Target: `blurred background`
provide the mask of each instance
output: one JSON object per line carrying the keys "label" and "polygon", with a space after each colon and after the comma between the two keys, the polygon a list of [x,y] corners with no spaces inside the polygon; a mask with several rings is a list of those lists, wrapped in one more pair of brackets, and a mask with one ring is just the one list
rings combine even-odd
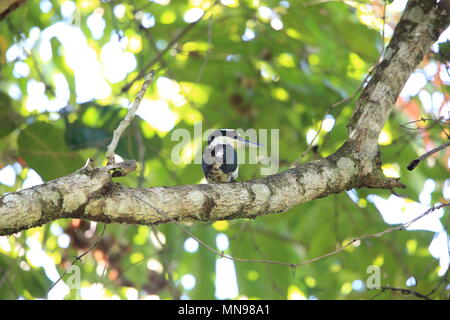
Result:
{"label": "blurred background", "polygon": [[[279,159],[281,172],[297,161],[305,162],[332,154],[347,139],[347,127],[360,86],[390,38],[407,1],[249,0],[139,0],[131,2],[90,0],[68,1],[26,1],[0,21],[0,194],[24,189],[69,174],[83,166],[88,157],[94,157],[98,165],[105,164],[105,149],[115,129],[140,88],[144,74],[153,68],[158,74],[141,105],[137,117],[124,134],[116,151],[119,158],[139,161],[139,171],[115,181],[131,187],[167,186],[204,183],[200,165],[189,164],[204,145],[190,142],[181,150],[185,165],[171,162],[172,148],[179,142],[171,140],[171,133],[180,127],[193,133],[194,123],[201,121],[203,128],[279,129]],[[60,220],[7,237],[0,237],[0,299],[418,299],[390,290],[367,290],[368,266],[379,266],[382,285],[414,290],[435,299],[448,298],[449,210],[439,209],[419,220],[408,229],[360,241],[333,255],[294,269],[279,265],[229,261],[213,254],[172,223],[158,226],[108,225],[78,220]],[[362,189],[318,199],[294,208],[285,213],[244,220],[184,224],[191,232],[213,247],[239,258],[272,260],[297,263],[337,250],[354,238],[410,221],[431,207],[450,200],[449,147],[427,159],[411,172],[405,169],[411,160],[449,140],[450,31],[446,30],[406,84],[379,139],[385,175],[398,178],[409,187],[398,197],[387,191]],[[52,287],[80,254],[91,251],[75,264],[80,270],[80,289],[72,289],[62,280]],[[240,181],[260,177],[260,165],[243,165],[240,169]]]}

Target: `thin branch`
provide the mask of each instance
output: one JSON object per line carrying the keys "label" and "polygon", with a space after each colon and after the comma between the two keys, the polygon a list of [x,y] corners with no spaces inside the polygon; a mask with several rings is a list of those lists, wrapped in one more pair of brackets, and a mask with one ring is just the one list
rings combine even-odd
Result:
{"label": "thin branch", "polygon": [[[277,283],[274,279],[273,273],[271,269],[268,265],[265,265],[266,269],[267,275],[272,287],[279,295],[282,299],[285,297],[285,292],[279,287]],[[250,235],[254,250],[262,257],[265,258],[265,254],[257,243],[253,232],[251,232]]]}
{"label": "thin branch", "polygon": [[381,39],[382,43],[382,50],[380,56],[382,56],[384,55],[385,47],[384,41],[385,39],[385,35],[386,17],[386,10],[388,2],[388,0],[383,0],[384,4],[383,6],[382,19],[383,22],[382,29]]}
{"label": "thin branch", "polygon": [[19,295],[16,290],[12,282],[9,278],[8,274],[11,269],[9,270],[4,270],[1,268],[0,267],[0,272],[5,272],[2,274],[2,278],[0,280],[0,289],[2,286],[4,281],[5,282],[6,282],[9,289],[12,293],[14,297],[19,298]]}
{"label": "thin branch", "polygon": [[[442,277],[437,286],[430,291],[426,296],[428,297],[435,293],[441,286],[442,284],[447,283],[448,283],[448,277],[450,273],[450,269],[447,269],[447,270],[443,276]],[[445,232],[446,230],[447,239],[446,244],[447,242],[447,251],[450,255],[449,227],[450,221],[450,214],[447,215],[447,220],[446,225],[444,228]]]}
{"label": "thin branch", "polygon": [[339,204],[338,200],[337,195],[334,195],[333,198],[333,219],[334,231],[336,243],[336,249],[339,249],[341,241],[341,239],[339,231]]}
{"label": "thin branch", "polygon": [[[211,14],[209,18],[208,24],[207,41],[207,48],[205,56],[202,64],[199,70],[194,83],[198,83],[201,79],[203,75],[206,66],[209,60],[210,52],[211,52],[212,36],[213,15]],[[211,0],[211,8],[215,6],[215,2],[213,4]],[[191,92],[194,87],[195,86],[193,86],[190,91]]]}
{"label": "thin branch", "polygon": [[121,136],[125,130],[130,124],[134,117],[145,94],[147,89],[153,81],[155,76],[155,71],[151,70],[149,74],[145,77],[144,82],[133,103],[126,116],[120,123],[117,129],[113,133],[113,138],[111,142],[108,146],[106,156],[109,164],[115,163],[114,157],[114,153],[119,141]]}
{"label": "thin branch", "polygon": [[450,123],[450,122],[445,121],[441,120],[443,119],[442,117],[438,119],[433,119],[425,118],[421,117],[420,119],[407,122],[403,124],[400,124],[400,127],[404,128],[402,129],[413,130],[419,130],[424,131],[430,129],[434,127],[434,125],[432,125],[428,127],[423,127],[411,128],[407,126],[407,125],[420,122],[424,122],[428,121],[433,122],[436,124],[440,124],[449,125]]}
{"label": "thin branch", "polygon": [[[282,233],[277,232],[265,227],[258,225],[250,224],[251,220],[242,224],[240,232],[247,231],[251,231],[260,235],[280,241],[293,244],[294,246],[301,249],[301,250],[305,250],[305,244],[301,242],[297,239],[288,234]],[[239,239],[237,239],[237,234],[229,239],[239,241]]]}
{"label": "thin branch", "polygon": [[[161,70],[165,70],[170,77],[171,78],[176,80],[178,78],[177,77],[174,71],[170,68],[168,64],[162,56],[160,60],[161,66]],[[182,85],[180,88],[180,92],[190,107],[196,107],[196,104],[189,98],[189,94],[192,92],[192,88],[194,87],[196,82],[194,82],[194,86],[192,86],[188,93]],[[149,39],[149,41],[154,50],[157,54],[161,51],[157,47],[155,39],[149,29],[146,29],[146,34]],[[205,125],[209,125],[207,119],[203,119],[203,124]]]}
{"label": "thin branch", "polygon": [[435,288],[432,289],[429,293],[424,296],[429,297],[432,295],[446,282],[447,282],[448,278],[449,271],[450,269],[447,269],[446,273],[443,276]]}
{"label": "thin branch", "polygon": [[[173,277],[172,273],[170,269],[170,260],[169,262],[165,261],[165,257],[162,257],[161,261],[163,266],[163,271],[166,273],[168,289],[173,298],[174,299],[179,300],[180,294],[180,293],[177,287],[175,286]],[[158,253],[164,254],[167,250],[165,244],[160,238],[156,227],[157,226],[151,225],[151,229],[157,242],[160,246],[161,248]]]}
{"label": "thin branch", "polygon": [[226,258],[233,261],[244,262],[251,262],[262,263],[277,264],[291,267],[292,264],[284,262],[273,261],[269,260],[255,260],[247,259],[232,257],[228,255],[225,255],[223,251],[221,251],[214,249],[192,233],[184,226],[179,222],[164,212],[157,208],[151,205],[148,201],[127,190],[130,195],[135,198],[142,202],[158,213],[177,225],[181,230],[191,237],[201,245],[210,251],[219,256],[223,258]]}
{"label": "thin branch", "polygon": [[[441,65],[439,65],[438,71],[435,76],[435,79],[437,79],[439,84],[440,90],[444,98],[441,104],[439,111],[439,113],[441,113],[443,108],[448,104],[448,95],[443,81],[440,76]],[[447,139],[449,139],[450,141],[450,135],[446,132],[448,131],[444,129],[438,121],[439,128],[440,127],[442,132],[446,135]]]}
{"label": "thin branch", "polygon": [[390,190],[390,191],[392,195],[396,196],[400,198],[406,199],[409,197],[406,195],[400,194],[393,189]]}
{"label": "thin branch", "polygon": [[411,171],[415,169],[420,162],[421,161],[427,158],[437,152],[449,146],[450,146],[450,141],[437,147],[429,151],[418,158],[411,161],[409,165],[408,164],[407,169]]}
{"label": "thin branch", "polygon": [[378,233],[366,234],[351,240],[349,242],[335,250],[300,263],[290,263],[281,261],[269,260],[246,259],[227,255],[222,251],[217,250],[213,248],[196,236],[178,221],[170,216],[166,213],[152,205],[147,201],[128,190],[127,191],[130,195],[145,204],[156,212],[175,224],[184,232],[191,237],[201,245],[216,255],[236,262],[259,263],[272,264],[286,266],[294,269],[304,265],[312,263],[323,259],[341,252],[346,248],[357,242],[368,238],[379,237],[391,232],[396,231],[405,230],[412,224],[430,213],[443,207],[450,206],[450,203],[434,206],[433,206],[425,212],[419,216],[399,226],[388,228]]}
{"label": "thin branch", "polygon": [[315,135],[308,145],[304,152],[303,151],[294,164],[299,163],[302,158],[312,149],[316,140],[321,132],[326,115],[328,115],[330,111],[340,105],[351,102],[361,91],[364,87],[374,72],[381,62],[384,55],[385,49],[384,40],[385,36],[385,32],[386,12],[387,1],[385,1],[383,8],[383,16],[382,18],[383,22],[381,38],[382,44],[382,49],[379,56],[377,63],[373,65],[369,72],[364,79],[357,89],[352,95],[337,102],[329,106],[325,112],[324,116],[323,116],[318,129]]}

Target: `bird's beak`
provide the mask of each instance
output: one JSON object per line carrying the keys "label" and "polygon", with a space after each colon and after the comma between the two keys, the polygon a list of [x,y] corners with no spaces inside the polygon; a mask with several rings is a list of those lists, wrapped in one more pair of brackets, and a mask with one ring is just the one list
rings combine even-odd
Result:
{"label": "bird's beak", "polygon": [[263,145],[258,143],[257,143],[247,140],[244,139],[240,137],[237,138],[238,146],[238,147],[247,146],[257,147],[261,147]]}

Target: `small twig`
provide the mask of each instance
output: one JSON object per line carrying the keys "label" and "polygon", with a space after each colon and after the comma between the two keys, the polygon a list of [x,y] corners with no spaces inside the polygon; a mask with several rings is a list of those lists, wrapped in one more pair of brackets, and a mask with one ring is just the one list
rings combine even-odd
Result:
{"label": "small twig", "polygon": [[385,42],[384,44],[385,38],[386,20],[386,9],[388,2],[388,0],[383,0],[384,2],[382,16],[383,23],[382,30],[381,38],[382,44],[382,50],[380,54],[380,57],[382,57],[384,56],[385,48]]}
{"label": "small twig", "polygon": [[406,195],[400,194],[398,193],[393,189],[390,190],[391,194],[392,194],[400,198],[401,198],[405,199],[409,197]]}
{"label": "small twig", "polygon": [[[205,56],[202,64],[199,70],[194,83],[198,83],[201,79],[204,72],[206,66],[209,60],[209,56],[211,51],[212,37],[212,33],[213,15],[211,14],[209,18],[208,26],[207,39],[207,48]],[[209,8],[213,8],[216,4],[211,2],[211,7]],[[190,91],[192,91],[193,86]]]}
{"label": "small twig", "polygon": [[[194,86],[190,88],[187,92],[182,85],[180,88],[180,92],[191,108],[192,107],[197,108],[196,103],[195,103],[189,98],[189,94],[191,93]],[[163,70],[167,71],[167,75],[172,79],[176,79],[177,77],[175,73],[168,65],[165,60],[162,56],[160,60],[161,66],[161,70]],[[149,29],[146,29],[146,34],[154,51],[158,54],[160,51],[157,46],[154,38],[152,34]],[[207,119],[203,119],[203,124],[207,126],[208,126],[208,122]]]}
{"label": "small twig", "polygon": [[381,37],[382,43],[382,49],[379,56],[378,62],[371,68],[366,76],[357,89],[352,95],[337,102],[331,105],[327,108],[317,131],[315,135],[310,142],[305,150],[300,155],[298,158],[291,166],[299,163],[302,158],[313,148],[315,142],[322,130],[324,121],[326,116],[330,111],[338,106],[352,101],[365,86],[369,79],[381,62],[383,58],[385,51],[384,39],[385,37],[386,12],[387,2],[385,1],[383,8],[383,18],[382,16],[383,24]]}
{"label": "small twig", "polygon": [[380,291],[375,294],[375,295],[368,299],[369,300],[373,300],[377,297],[385,292],[384,290],[380,290]]}
{"label": "small twig", "polygon": [[[427,294],[425,295],[428,297],[432,295],[440,288],[442,284],[447,283],[448,283],[448,278],[450,273],[450,269],[447,269],[447,271],[445,273],[442,277],[437,286],[434,288]],[[449,232],[448,234],[450,219],[450,214],[448,215],[447,216],[447,220],[446,225],[444,228],[445,232],[446,230],[447,238],[447,251],[450,255],[450,249]]]}
{"label": "small twig", "polygon": [[382,286],[379,288],[383,291],[390,290],[395,292],[399,292],[402,294],[409,295],[413,295],[419,298],[427,300],[433,300],[431,299],[425,295],[409,289],[393,287],[389,286]]}
{"label": "small twig", "polygon": [[416,168],[420,161],[421,161],[427,158],[437,152],[449,146],[450,146],[450,141],[437,147],[429,151],[418,158],[411,161],[409,165],[408,164],[407,169],[411,171]]}
{"label": "small twig", "polygon": [[113,134],[113,138],[110,144],[108,145],[107,150],[106,157],[108,161],[108,164],[112,164],[115,162],[114,157],[114,153],[119,141],[121,136],[125,130],[130,124],[136,113],[143,98],[145,94],[147,89],[153,81],[155,76],[155,71],[151,70],[149,74],[145,77],[144,82],[133,103],[126,116],[120,123],[116,130],[114,130]]}
{"label": "small twig", "polygon": [[448,276],[450,268],[449,270],[448,268],[446,272],[443,276],[437,285],[437,286],[432,289],[429,293],[424,296],[429,297],[435,293],[441,286],[443,284],[448,281]]}
{"label": "small twig", "polygon": [[96,248],[101,240],[102,240],[107,224],[104,224],[103,229],[100,235],[100,237],[94,244],[94,245],[84,252],[76,257],[71,263],[65,272],[53,283],[47,291],[46,290],[45,296],[48,296],[48,294],[64,277],[73,265],[79,261],[82,261],[82,258]]}
{"label": "small twig", "polygon": [[419,216],[412,220],[400,226],[402,229],[401,230],[408,228],[409,226],[418,220],[432,212],[436,210],[438,210],[444,207],[449,207],[450,205],[450,203],[446,203],[436,206],[434,206],[434,205],[425,212]]}
{"label": "small twig", "polygon": [[407,122],[408,123],[400,124],[400,125],[403,129],[412,130],[419,130],[424,131],[433,128],[433,125],[428,127],[423,127],[411,128],[407,126],[407,125],[420,122],[424,122],[429,121],[433,122],[438,125],[442,124],[447,125],[449,125],[450,123],[446,121],[442,121],[443,118],[442,117],[438,119],[430,119],[421,117],[420,119]]}
{"label": "small twig", "polygon": [[141,167],[137,185],[138,188],[142,188],[143,185],[145,181],[145,165],[146,167],[145,158],[146,146],[145,146],[140,128],[137,123],[134,123],[135,131],[135,136],[138,149],[138,154],[139,162]]}
{"label": "small twig", "polygon": [[[267,265],[265,266],[266,270],[268,277],[268,278],[271,283],[271,287],[279,294],[282,299],[285,297],[285,292],[279,286],[275,280],[274,281],[275,277],[273,275],[272,269]],[[254,232],[251,232],[250,235],[254,250],[262,257],[265,258],[265,254],[264,253],[261,249],[259,245],[258,245],[254,235]],[[254,226],[249,226],[252,228]]]}
{"label": "small twig", "polygon": [[328,115],[331,110],[340,105],[351,101],[354,99],[364,86],[368,79],[368,78],[371,74],[371,71],[357,89],[352,96],[342,99],[339,101],[329,106],[325,112],[324,116],[323,116],[318,129],[315,135],[310,142],[307,147],[300,155],[298,158],[291,166],[299,163],[302,158],[313,148],[315,142],[322,130],[324,121],[326,116],[327,115]]}

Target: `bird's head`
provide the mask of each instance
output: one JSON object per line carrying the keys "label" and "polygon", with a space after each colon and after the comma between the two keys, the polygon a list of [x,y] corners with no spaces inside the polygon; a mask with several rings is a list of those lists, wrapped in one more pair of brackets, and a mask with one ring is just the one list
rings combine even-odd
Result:
{"label": "bird's head", "polygon": [[213,132],[208,138],[208,146],[214,147],[215,145],[222,144],[227,144],[231,145],[234,149],[240,148],[245,146],[249,146],[260,147],[261,145],[252,141],[246,140],[240,136],[236,130],[232,129],[218,129]]}

